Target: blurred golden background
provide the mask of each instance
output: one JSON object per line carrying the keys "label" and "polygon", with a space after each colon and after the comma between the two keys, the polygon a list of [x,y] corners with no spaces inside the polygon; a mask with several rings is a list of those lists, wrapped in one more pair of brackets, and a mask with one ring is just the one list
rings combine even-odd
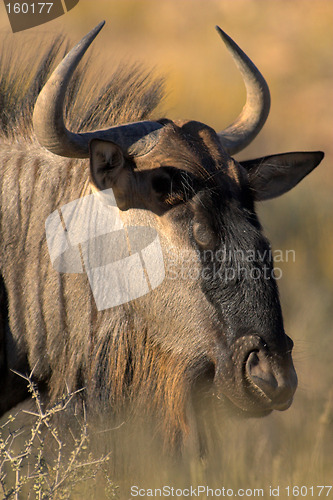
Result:
{"label": "blurred golden background", "polygon": [[[40,41],[64,33],[73,44],[104,18],[107,24],[94,43],[93,53],[106,76],[122,61],[138,62],[166,77],[166,94],[160,114],[172,118],[190,118],[205,122],[218,130],[231,123],[241,110],[245,99],[245,88],[232,60],[213,27],[218,24],[233,38],[261,70],[270,87],[272,100],[270,117],[258,138],[238,158],[247,159],[275,153],[302,150],[323,150],[326,156],[321,165],[294,190],[279,199],[260,205],[259,210],[264,227],[274,249],[295,250],[295,261],[275,263],[283,271],[279,283],[287,333],[295,341],[294,358],[299,380],[299,387],[292,407],[286,413],[276,413],[260,421],[221,422],[223,449],[218,456],[221,462],[205,469],[212,482],[251,487],[266,487],[271,484],[296,485],[327,484],[332,481],[333,459],[333,419],[332,415],[333,363],[332,293],[333,271],[332,255],[333,241],[332,221],[333,155],[333,8],[331,0],[271,0],[183,0],[80,0],[79,4],[67,14],[45,25],[12,35],[2,2],[0,6],[0,34],[15,38],[24,52],[36,38]],[[202,471],[195,470],[196,483],[203,478]]]}

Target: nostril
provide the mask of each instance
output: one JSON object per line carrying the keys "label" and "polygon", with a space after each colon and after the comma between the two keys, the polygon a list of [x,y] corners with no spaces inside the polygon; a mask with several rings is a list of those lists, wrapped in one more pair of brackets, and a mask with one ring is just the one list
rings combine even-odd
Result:
{"label": "nostril", "polygon": [[271,407],[275,409],[286,409],[290,406],[297,384],[297,377],[291,360],[289,364],[285,359],[278,366],[266,352],[256,351],[252,351],[248,357],[246,363],[246,373],[251,385],[260,390],[271,402]]}
{"label": "nostril", "polygon": [[276,379],[273,374],[269,364],[268,359],[259,359],[259,352],[252,352],[249,356],[246,365],[247,373],[250,378],[254,384],[262,390],[267,396],[271,398],[278,387],[278,383]]}

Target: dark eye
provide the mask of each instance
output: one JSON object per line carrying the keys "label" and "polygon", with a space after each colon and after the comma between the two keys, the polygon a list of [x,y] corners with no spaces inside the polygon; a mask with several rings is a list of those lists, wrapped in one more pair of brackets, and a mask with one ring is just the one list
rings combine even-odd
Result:
{"label": "dark eye", "polygon": [[205,249],[214,249],[216,245],[217,241],[216,236],[213,231],[209,226],[209,225],[202,222],[194,222],[193,227],[193,236],[197,244],[201,247]]}
{"label": "dark eye", "polygon": [[153,177],[152,182],[152,188],[159,194],[165,194],[170,192],[171,186],[171,181],[170,176],[166,173],[163,172]]}

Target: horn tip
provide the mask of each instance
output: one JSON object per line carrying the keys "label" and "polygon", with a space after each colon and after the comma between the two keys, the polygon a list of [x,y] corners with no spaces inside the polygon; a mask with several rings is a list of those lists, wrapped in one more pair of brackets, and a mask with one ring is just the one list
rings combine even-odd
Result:
{"label": "horn tip", "polygon": [[97,32],[96,33],[96,34],[99,33],[99,32],[104,26],[106,22],[105,20],[102,21],[92,30]]}
{"label": "horn tip", "polygon": [[83,50],[82,55],[83,55],[92,42],[97,36],[105,24],[105,21],[103,20],[88,33],[77,45],[76,48],[80,48],[78,49]]}
{"label": "horn tip", "polygon": [[228,34],[224,31],[217,25],[216,24],[215,28],[219,35],[226,45],[235,45],[235,43]]}

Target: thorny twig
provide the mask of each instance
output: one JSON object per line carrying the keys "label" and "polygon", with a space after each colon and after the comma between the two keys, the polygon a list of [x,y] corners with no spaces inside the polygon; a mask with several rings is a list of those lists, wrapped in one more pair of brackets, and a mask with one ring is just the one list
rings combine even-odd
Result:
{"label": "thorny twig", "polygon": [[[5,439],[0,436],[0,486],[5,500],[10,499],[19,500],[19,496],[25,484],[32,484],[38,499],[49,498],[54,498],[54,494],[62,492],[66,487],[70,492],[76,484],[84,480],[94,477],[103,464],[109,459],[109,455],[105,455],[98,459],[94,460],[90,458],[86,460],[81,459],[89,445],[88,425],[86,419],[85,408],[83,414],[83,420],[80,424],[80,434],[77,438],[70,432],[74,440],[74,447],[69,458],[64,453],[64,448],[66,444],[60,436],[59,431],[52,423],[52,419],[56,414],[64,412],[68,407],[73,399],[81,390],[70,392],[67,387],[67,393],[62,400],[50,408],[44,409],[39,391],[32,379],[34,368],[28,376],[15,372],[19,376],[27,381],[28,388],[35,403],[36,411],[22,410],[25,414],[30,415],[36,419],[31,429],[29,438],[19,452],[14,452],[14,443],[17,444],[17,438],[23,434],[22,428],[12,431],[8,427],[15,421],[15,417],[10,416],[5,423],[0,426],[0,431],[7,431],[8,435]],[[48,462],[43,455],[46,436],[50,436],[57,445],[56,458]],[[9,479],[9,472],[14,473],[13,485],[8,485]],[[78,477],[76,472],[85,468],[85,473]]]}

